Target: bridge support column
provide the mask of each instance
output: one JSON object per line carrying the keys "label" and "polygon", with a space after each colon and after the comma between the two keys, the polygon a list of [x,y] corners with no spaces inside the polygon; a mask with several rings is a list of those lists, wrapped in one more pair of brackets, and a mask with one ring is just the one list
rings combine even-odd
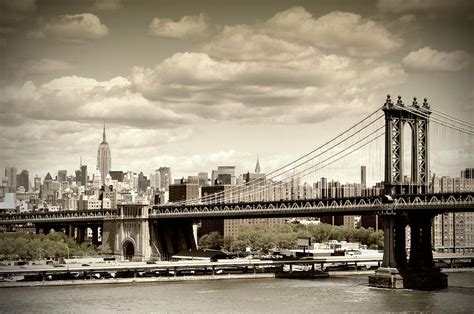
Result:
{"label": "bridge support column", "polygon": [[378,268],[374,275],[369,276],[369,286],[398,289],[400,288],[404,288],[403,283],[403,279],[397,266],[397,262],[401,260],[398,254],[403,255],[401,247],[404,249],[404,243],[400,243],[405,237],[400,236],[401,227],[399,219],[394,215],[383,215],[384,239],[384,249],[382,266]]}
{"label": "bridge support column", "polygon": [[99,231],[97,226],[93,226],[92,228],[91,226],[92,234],[92,245],[97,246],[98,246],[98,240],[99,236],[98,233]]}
{"label": "bridge support column", "polygon": [[119,213],[119,218],[105,220],[102,226],[102,244],[107,244],[111,249],[115,257],[123,260],[136,261],[144,261],[152,259],[152,252],[150,228],[150,223],[148,219],[148,207],[143,205],[124,205],[118,207]]}
{"label": "bridge support column", "polygon": [[447,287],[447,275],[441,273],[439,269],[434,266],[432,251],[431,231],[432,217],[433,216],[424,214],[409,215],[409,222],[411,229],[411,236],[410,259],[407,267],[403,272],[405,288],[428,290],[438,289]]}
{"label": "bridge support column", "polygon": [[[447,287],[447,277],[434,267],[431,246],[431,216],[423,215],[414,215],[399,214],[384,216],[384,256],[382,266],[378,269],[374,275],[369,276],[369,285],[374,287],[391,288],[397,289],[402,288],[428,290],[443,288]],[[411,228],[411,238],[410,259],[407,264],[405,229],[408,223]]]}
{"label": "bridge support column", "polygon": [[62,226],[60,230],[66,235],[72,237],[74,236],[74,229],[72,225],[70,224],[66,224],[66,226],[65,224],[63,228]]}
{"label": "bridge support column", "polygon": [[86,227],[82,226],[78,226],[76,229],[76,242],[79,244],[83,243],[85,240],[87,229]]}

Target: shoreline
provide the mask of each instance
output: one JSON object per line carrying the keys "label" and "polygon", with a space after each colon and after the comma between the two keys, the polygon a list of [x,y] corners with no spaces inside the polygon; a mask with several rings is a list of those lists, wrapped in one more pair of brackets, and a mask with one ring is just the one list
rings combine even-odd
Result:
{"label": "shoreline", "polygon": [[[255,274],[238,274],[216,275],[203,275],[168,277],[159,277],[151,278],[147,277],[125,278],[94,279],[72,280],[39,281],[19,282],[0,282],[0,288],[46,287],[65,286],[103,285],[132,284],[140,284],[164,282],[206,281],[215,280],[227,280],[250,279],[261,279],[276,278],[274,273],[257,273]],[[364,270],[360,271],[328,271],[329,277],[325,278],[338,277],[370,275],[375,273],[375,270]],[[451,273],[474,272],[474,268],[448,268],[441,271],[445,273]],[[315,280],[313,279],[302,279],[305,280]],[[324,278],[317,278],[321,280],[324,280]],[[302,280],[296,278],[294,280]]]}

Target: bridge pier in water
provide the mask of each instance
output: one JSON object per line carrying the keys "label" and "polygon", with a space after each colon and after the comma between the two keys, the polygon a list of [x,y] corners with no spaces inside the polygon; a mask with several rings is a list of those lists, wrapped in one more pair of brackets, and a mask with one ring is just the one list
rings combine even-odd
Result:
{"label": "bridge pier in water", "polygon": [[[431,223],[433,216],[424,214],[413,214],[402,213],[398,214],[388,214],[383,216],[384,228],[384,253],[382,266],[378,269],[374,275],[369,276],[369,285],[375,287],[401,289],[410,289],[431,290],[443,288],[447,288],[447,275],[441,273],[439,269],[434,266],[432,251],[431,232]],[[408,224],[411,230],[410,239],[411,237],[410,256],[407,261],[405,229]]]}

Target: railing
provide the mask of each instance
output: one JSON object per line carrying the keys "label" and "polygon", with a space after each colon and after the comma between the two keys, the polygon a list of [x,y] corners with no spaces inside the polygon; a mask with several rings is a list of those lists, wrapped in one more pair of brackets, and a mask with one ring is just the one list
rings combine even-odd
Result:
{"label": "railing", "polygon": [[392,202],[388,202],[385,196],[369,197],[357,197],[334,199],[296,200],[285,200],[270,202],[230,203],[214,204],[205,204],[181,206],[156,206],[149,209],[149,218],[212,217],[220,216],[224,217],[243,216],[270,216],[274,215],[281,216],[305,215],[312,214],[345,214],[352,215],[363,214],[372,212],[377,214],[381,214],[389,212],[404,211],[422,209],[432,209],[439,212],[454,211],[474,211],[474,192],[467,192],[465,193],[452,193],[417,195],[405,195],[395,196]]}
{"label": "railing", "polygon": [[0,214],[0,224],[9,224],[35,222],[46,222],[91,221],[97,221],[109,219],[114,219],[118,217],[116,209],[99,209],[95,210],[71,211],[43,212],[36,212],[8,214]]}
{"label": "railing", "polygon": [[[403,195],[395,196],[391,202],[385,196],[367,197],[357,197],[326,199],[288,200],[243,203],[201,204],[197,205],[175,206],[171,205],[163,206],[154,206],[148,209],[148,219],[218,217],[227,218],[247,216],[252,217],[264,217],[273,216],[288,217],[300,215],[314,215],[335,214],[356,215],[372,213],[377,214],[395,213],[398,211],[431,210],[437,213],[448,212],[461,212],[474,211],[474,192],[459,193],[430,194],[422,195]],[[101,209],[97,210],[45,212],[38,212],[15,214],[0,214],[0,224],[5,225],[19,223],[51,222],[100,221],[110,219],[121,219],[116,209]]]}

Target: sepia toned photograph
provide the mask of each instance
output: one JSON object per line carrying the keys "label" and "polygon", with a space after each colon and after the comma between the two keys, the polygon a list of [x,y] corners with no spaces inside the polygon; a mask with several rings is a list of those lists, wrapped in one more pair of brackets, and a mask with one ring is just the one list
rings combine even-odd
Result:
{"label": "sepia toned photograph", "polygon": [[0,0],[0,313],[473,313],[474,300],[474,0]]}

